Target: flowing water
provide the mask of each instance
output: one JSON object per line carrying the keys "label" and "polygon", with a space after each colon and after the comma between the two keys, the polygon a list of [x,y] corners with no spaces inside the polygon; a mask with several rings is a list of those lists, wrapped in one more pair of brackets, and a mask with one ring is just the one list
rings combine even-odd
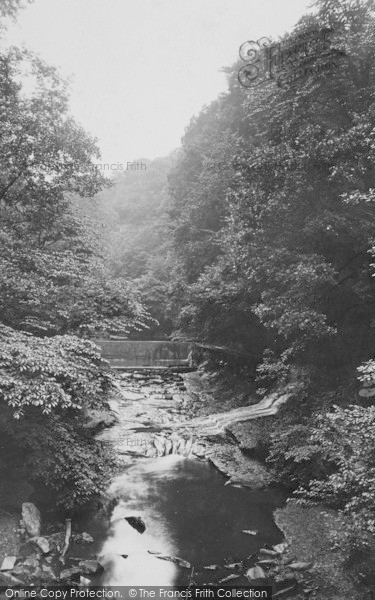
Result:
{"label": "flowing water", "polygon": [[[225,485],[227,479],[206,461],[175,454],[149,457],[145,456],[134,458],[111,482],[107,493],[118,502],[109,518],[98,514],[95,519],[81,525],[95,537],[95,545],[90,550],[97,555],[105,570],[96,583],[107,585],[185,585],[190,582],[203,583],[217,583],[222,579],[236,572],[235,568],[228,568],[229,564],[242,561],[252,564],[251,556],[262,547],[279,543],[283,538],[274,523],[272,513],[275,507],[283,504],[284,494],[280,490],[270,489],[261,491]],[[104,438],[124,453],[124,439],[128,440],[132,429],[136,429],[128,401],[123,407],[127,419],[122,419],[119,409],[119,424],[105,433]],[[146,526],[145,533],[140,533],[127,522],[124,517],[141,517]],[[180,565],[170,561],[170,557],[178,557],[187,562]],[[249,583],[242,575],[235,584]],[[147,417],[147,396],[142,410]],[[154,423],[143,431],[151,432]],[[204,568],[215,564],[215,570]],[[139,400],[135,403],[139,411]]]}

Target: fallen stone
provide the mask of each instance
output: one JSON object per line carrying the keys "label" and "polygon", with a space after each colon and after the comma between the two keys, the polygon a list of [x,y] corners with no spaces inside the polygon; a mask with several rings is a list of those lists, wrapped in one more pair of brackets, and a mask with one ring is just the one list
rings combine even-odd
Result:
{"label": "fallen stone", "polygon": [[211,570],[214,571],[218,569],[219,568],[218,565],[206,565],[208,566],[204,566],[203,569],[207,570]]}
{"label": "fallen stone", "polygon": [[177,564],[182,567],[190,569],[192,565],[187,561],[182,559],[178,559],[178,560]]}
{"label": "fallen stone", "polygon": [[143,534],[146,529],[146,527],[144,521],[140,518],[142,517],[136,517],[130,516],[132,517],[124,517],[127,522],[140,533]]}
{"label": "fallen stone", "polygon": [[262,548],[259,550],[259,554],[262,555],[271,556],[273,557],[278,556],[279,552],[278,552],[274,550],[270,550],[265,548]]}
{"label": "fallen stone", "polygon": [[89,586],[91,584],[91,580],[86,578],[82,576],[81,575],[79,582],[80,585],[83,586]]}
{"label": "fallen stone", "polygon": [[50,551],[50,545],[47,539],[43,537],[34,537],[28,540],[37,546],[38,546],[43,553],[44,554],[48,554]]}
{"label": "fallen stone", "polygon": [[117,417],[111,412],[107,412],[96,410],[89,410],[87,416],[87,421],[83,424],[83,428],[95,432],[97,432],[103,429],[111,427],[117,423]]}
{"label": "fallen stone", "polygon": [[230,478],[230,483],[245,486],[251,489],[261,489],[270,485],[272,478],[270,473],[266,467],[259,461],[248,457],[243,454],[237,446],[219,443],[215,443],[211,445],[206,453],[208,460],[221,472],[225,475]]}
{"label": "fallen stone", "polygon": [[246,573],[246,577],[250,580],[262,579],[266,578],[266,575],[264,571],[261,567],[257,566],[256,567],[250,568]]}
{"label": "fallen stone", "polygon": [[241,576],[240,575],[232,574],[228,576],[223,578],[224,579],[219,580],[219,583],[224,583],[232,580],[237,579]]}
{"label": "fallen stone", "polygon": [[255,536],[256,534],[257,536],[258,531],[256,530],[242,530],[242,533]]}
{"label": "fallen stone", "polygon": [[95,575],[103,572],[104,568],[98,561],[94,560],[82,560],[84,561],[80,561],[78,565],[81,571],[84,575]]}
{"label": "fallen stone", "polygon": [[313,562],[294,562],[290,564],[289,563],[288,567],[294,570],[298,571],[302,571],[310,569],[313,565]]}
{"label": "fallen stone", "polygon": [[60,574],[59,578],[64,581],[66,580],[70,580],[74,579],[79,582],[80,573],[80,569],[76,567],[73,567],[68,569],[64,569]]}
{"label": "fallen stone", "polygon": [[39,564],[39,560],[37,556],[30,556],[32,557],[28,557],[25,561],[24,560],[21,566],[25,566],[34,569],[38,568]]}
{"label": "fallen stone", "polygon": [[26,530],[29,535],[33,537],[40,536],[41,530],[41,515],[39,510],[33,503],[29,502],[22,503],[22,516],[25,526]]}
{"label": "fallen stone", "polygon": [[6,556],[3,561],[1,566],[0,571],[9,571],[13,569],[15,565],[17,558],[16,556]]}
{"label": "fallen stone", "polygon": [[182,567],[191,569],[191,564],[187,561],[178,557],[163,555],[158,555],[157,558],[162,560],[166,560],[167,561],[172,562]]}
{"label": "fallen stone", "polygon": [[241,568],[243,566],[241,562],[239,562],[237,563],[226,564],[225,563],[224,568],[231,570],[237,570]]}
{"label": "fallen stone", "polygon": [[288,545],[288,544],[284,542],[273,546],[274,551],[278,553],[279,554],[283,553],[286,549]]}
{"label": "fallen stone", "polygon": [[89,534],[86,532],[82,532],[84,533],[78,534],[75,537],[75,541],[79,543],[93,543],[94,541],[93,537]]}

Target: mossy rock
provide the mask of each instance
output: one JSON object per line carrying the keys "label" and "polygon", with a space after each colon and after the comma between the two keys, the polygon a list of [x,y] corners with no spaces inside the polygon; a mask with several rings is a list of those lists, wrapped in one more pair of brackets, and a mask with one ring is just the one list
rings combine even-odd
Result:
{"label": "mossy rock", "polygon": [[346,563],[346,556],[338,549],[332,550],[332,536],[341,530],[342,523],[336,511],[317,506],[309,507],[303,507],[293,500],[289,500],[285,508],[275,510],[275,522],[284,534],[289,545],[286,556],[300,561],[313,563],[313,576],[314,582],[318,587],[318,592],[314,599],[319,600],[363,600],[364,590],[359,590],[357,585],[350,576]]}

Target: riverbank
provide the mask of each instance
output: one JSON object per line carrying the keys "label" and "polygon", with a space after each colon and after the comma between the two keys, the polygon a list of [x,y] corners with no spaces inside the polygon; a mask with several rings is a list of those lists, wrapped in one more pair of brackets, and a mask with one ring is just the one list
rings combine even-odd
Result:
{"label": "riverbank", "polygon": [[345,555],[339,547],[333,548],[333,540],[335,533],[339,532],[342,524],[336,511],[319,506],[303,507],[291,499],[285,508],[275,510],[275,522],[284,534],[288,543],[286,558],[293,560],[296,555],[302,561],[313,565],[310,582],[307,588],[316,600],[361,600],[368,597],[369,591],[353,581]]}

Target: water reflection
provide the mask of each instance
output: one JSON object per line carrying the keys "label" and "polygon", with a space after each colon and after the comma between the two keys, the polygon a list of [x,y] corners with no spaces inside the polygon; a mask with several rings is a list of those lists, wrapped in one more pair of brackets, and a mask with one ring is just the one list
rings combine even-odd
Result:
{"label": "water reflection", "polygon": [[[204,565],[223,562],[225,558],[242,559],[257,551],[264,543],[274,544],[281,540],[281,536],[273,522],[272,509],[282,502],[281,492],[253,491],[224,486],[225,478],[206,463],[191,460],[175,455],[154,459],[140,459],[123,474],[115,479],[109,491],[120,499],[112,516],[110,528],[103,542],[100,553],[100,561],[106,569],[100,583],[110,585],[182,585],[188,582],[191,571],[158,558],[149,551],[182,558],[193,564],[198,573],[198,582],[207,581],[208,573],[201,570]],[[146,525],[146,532],[140,534],[124,520],[128,516],[141,516]],[[253,537],[241,533],[245,529],[259,530],[259,535]],[[124,559],[121,554],[129,556]]]}

